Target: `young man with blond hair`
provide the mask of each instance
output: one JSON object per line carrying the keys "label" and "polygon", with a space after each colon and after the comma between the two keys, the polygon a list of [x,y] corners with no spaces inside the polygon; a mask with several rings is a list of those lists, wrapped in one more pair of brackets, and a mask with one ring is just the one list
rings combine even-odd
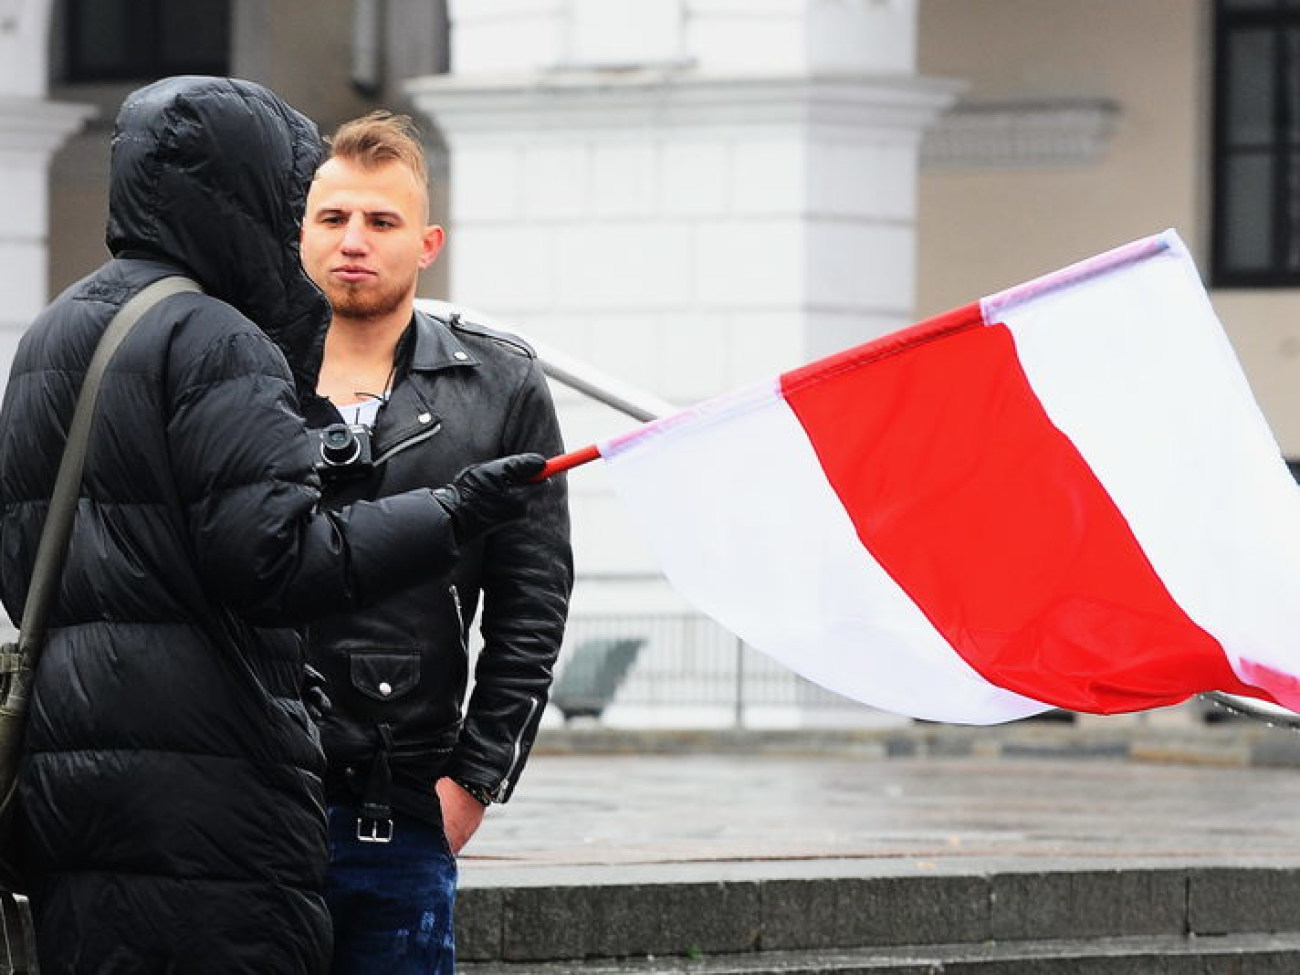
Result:
{"label": "young man with blond hair", "polygon": [[[486,804],[508,800],[526,760],[548,697],[553,665],[560,647],[573,575],[564,479],[554,477],[533,497],[529,517],[487,532],[465,545],[455,569],[434,581],[392,590],[367,611],[343,613],[311,625],[308,635],[310,660],[325,674],[333,709],[322,723],[332,847],[327,899],[335,927],[335,973],[454,973],[453,919],[457,854],[482,822]],[[408,117],[379,111],[339,127],[309,192],[302,239],[303,265],[334,307],[315,399],[306,406],[309,423],[350,444],[322,468],[328,505],[385,497],[417,485],[446,485],[465,467],[507,454],[559,454],[562,444],[551,396],[535,356],[522,341],[452,315],[444,320],[414,308],[419,273],[436,261],[445,231],[430,221],[425,157],[418,132]],[[481,644],[468,703],[470,626],[482,602]]]}

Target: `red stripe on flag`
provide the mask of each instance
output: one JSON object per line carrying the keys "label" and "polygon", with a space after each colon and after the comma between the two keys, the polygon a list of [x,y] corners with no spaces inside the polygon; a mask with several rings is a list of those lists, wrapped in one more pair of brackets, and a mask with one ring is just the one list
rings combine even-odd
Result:
{"label": "red stripe on flag", "polygon": [[1051,423],[1029,385],[1006,326],[983,327],[977,304],[782,377],[782,392],[805,430],[830,481],[867,549],[965,660],[991,683],[1062,708],[1094,713],[1124,712],[1175,703],[1208,688],[1257,695],[1238,681],[1216,640],[1193,622],[1173,600],[1108,494],[1070,440]]}

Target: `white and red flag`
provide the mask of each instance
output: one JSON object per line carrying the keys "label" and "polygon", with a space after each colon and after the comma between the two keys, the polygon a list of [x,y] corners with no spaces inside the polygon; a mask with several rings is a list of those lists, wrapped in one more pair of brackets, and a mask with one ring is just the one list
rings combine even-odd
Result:
{"label": "white and red flag", "polygon": [[1300,497],[1181,240],[1172,231],[1140,241],[872,342],[655,422],[598,446],[619,493],[676,589],[746,642],[821,685],[874,707],[929,720],[983,724],[1015,719],[1056,707],[1096,714],[1169,706],[1206,690],[1253,696],[1300,710]]}

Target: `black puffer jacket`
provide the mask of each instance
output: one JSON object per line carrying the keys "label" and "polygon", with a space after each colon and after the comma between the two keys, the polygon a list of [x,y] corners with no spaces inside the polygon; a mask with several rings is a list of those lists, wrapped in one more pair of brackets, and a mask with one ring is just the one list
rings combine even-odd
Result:
{"label": "black puffer jacket", "polygon": [[427,490],[323,514],[289,361],[309,389],[314,383],[328,307],[298,263],[299,214],[321,150],[314,126],[259,86],[222,79],[183,78],[160,82],[132,95],[119,116],[113,151],[108,242],[116,258],[60,296],[23,335],[0,415],[0,592],[12,618],[19,615],[77,390],[96,343],[114,312],[133,294],[162,275],[184,270],[204,286],[206,295],[176,295],[146,314],[113,361],[101,393],[70,550],[36,683],[21,793],[28,824],[34,896],[45,972],[306,973],[326,970],[329,950],[328,919],[318,892],[327,859],[319,743],[300,699],[303,652],[291,625],[449,567],[455,554],[446,515]]}

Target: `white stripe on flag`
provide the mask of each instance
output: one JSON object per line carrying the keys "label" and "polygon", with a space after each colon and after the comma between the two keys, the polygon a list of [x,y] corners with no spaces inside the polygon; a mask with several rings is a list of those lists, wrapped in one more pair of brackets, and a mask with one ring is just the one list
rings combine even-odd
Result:
{"label": "white stripe on flag", "polygon": [[1294,674],[1300,633],[1300,490],[1279,459],[1279,451],[1180,239],[1168,231],[1161,252],[1017,304],[1011,292],[984,300],[985,315],[1007,323],[1030,383],[1052,421],[1075,444],[1122,513],[1173,598],[1196,623],[1219,640],[1238,675],[1249,681],[1238,662],[1243,657]]}

